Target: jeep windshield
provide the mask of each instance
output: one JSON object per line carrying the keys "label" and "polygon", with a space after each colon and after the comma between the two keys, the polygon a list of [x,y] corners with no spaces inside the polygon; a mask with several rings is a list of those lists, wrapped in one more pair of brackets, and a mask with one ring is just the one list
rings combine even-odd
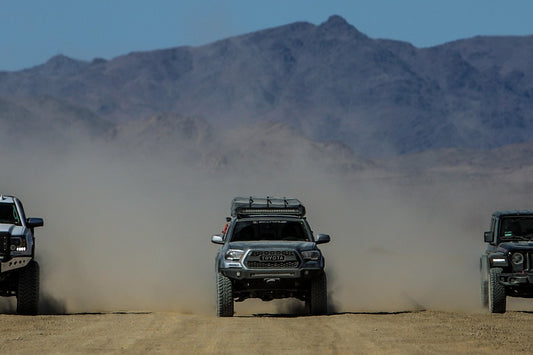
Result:
{"label": "jeep windshield", "polygon": [[500,239],[508,241],[511,240],[533,240],[533,216],[514,216],[512,217],[504,217],[501,221],[500,235]]}
{"label": "jeep windshield", "polygon": [[241,241],[310,241],[306,232],[305,226],[302,221],[278,220],[242,220],[236,222],[231,240],[232,242]]}
{"label": "jeep windshield", "polygon": [[14,224],[19,226],[21,225],[21,221],[14,203],[0,203],[0,224]]}

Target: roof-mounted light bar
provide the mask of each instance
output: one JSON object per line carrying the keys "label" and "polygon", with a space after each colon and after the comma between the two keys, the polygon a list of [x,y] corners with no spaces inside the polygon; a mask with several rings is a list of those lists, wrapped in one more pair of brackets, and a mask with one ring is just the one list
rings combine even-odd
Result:
{"label": "roof-mounted light bar", "polygon": [[298,199],[281,197],[255,197],[251,196],[249,197],[237,197],[233,199],[231,209],[232,216],[239,216],[239,217],[255,215],[294,215],[300,217],[305,216],[305,208]]}
{"label": "roof-mounted light bar", "polygon": [[298,209],[271,209],[273,208],[263,209],[245,208],[243,209],[238,209],[238,213],[242,215],[267,215],[271,214],[276,215],[283,214],[296,215],[300,215],[301,211]]}

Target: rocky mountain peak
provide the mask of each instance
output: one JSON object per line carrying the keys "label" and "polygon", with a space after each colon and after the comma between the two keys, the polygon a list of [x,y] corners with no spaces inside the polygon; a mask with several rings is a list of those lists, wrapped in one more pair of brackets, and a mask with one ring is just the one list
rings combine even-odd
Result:
{"label": "rocky mountain peak", "polygon": [[42,72],[45,72],[49,74],[70,74],[73,72],[78,70],[85,65],[85,61],[76,60],[62,54],[60,54],[51,58],[44,64],[35,68]]}
{"label": "rocky mountain peak", "polygon": [[322,25],[333,27],[352,27],[344,18],[338,15],[333,15],[328,18],[328,20]]}
{"label": "rocky mountain peak", "polygon": [[342,17],[338,15],[331,15],[327,21],[319,25],[319,30],[336,35],[340,35],[345,34],[355,35],[361,38],[367,38],[367,36],[360,32],[355,27],[351,25]]}

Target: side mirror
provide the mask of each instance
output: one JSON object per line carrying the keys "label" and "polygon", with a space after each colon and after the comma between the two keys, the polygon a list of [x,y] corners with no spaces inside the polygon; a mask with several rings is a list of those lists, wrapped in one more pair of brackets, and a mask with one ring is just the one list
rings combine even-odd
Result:
{"label": "side mirror", "polygon": [[42,227],[44,224],[44,222],[42,218],[27,218],[26,223],[27,227],[31,229],[32,229],[36,227]]}
{"label": "side mirror", "polygon": [[315,243],[318,244],[322,244],[330,242],[331,239],[329,235],[327,234],[317,234]]}
{"label": "side mirror", "polygon": [[488,243],[492,243],[493,241],[493,233],[491,231],[488,231],[484,232],[484,242]]}
{"label": "side mirror", "polygon": [[217,235],[213,235],[211,238],[211,242],[217,244],[224,244],[223,236],[218,234]]}

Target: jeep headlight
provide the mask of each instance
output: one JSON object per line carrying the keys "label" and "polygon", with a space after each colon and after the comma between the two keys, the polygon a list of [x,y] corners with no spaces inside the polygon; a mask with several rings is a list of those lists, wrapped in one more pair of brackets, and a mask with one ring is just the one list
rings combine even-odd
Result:
{"label": "jeep headlight", "polygon": [[508,266],[508,263],[506,258],[502,256],[495,256],[490,258],[491,265],[494,267],[504,267]]}
{"label": "jeep headlight", "polygon": [[229,249],[225,254],[225,260],[232,261],[240,261],[243,255],[244,255],[244,251],[243,250],[235,249]]}
{"label": "jeep headlight", "polygon": [[301,254],[304,260],[311,260],[315,261],[320,259],[321,255],[320,251],[316,250],[309,250],[305,251],[302,251]]}
{"label": "jeep headlight", "polygon": [[522,264],[524,261],[524,257],[522,253],[516,252],[518,253],[514,253],[511,257],[511,260],[513,264],[518,265]]}

